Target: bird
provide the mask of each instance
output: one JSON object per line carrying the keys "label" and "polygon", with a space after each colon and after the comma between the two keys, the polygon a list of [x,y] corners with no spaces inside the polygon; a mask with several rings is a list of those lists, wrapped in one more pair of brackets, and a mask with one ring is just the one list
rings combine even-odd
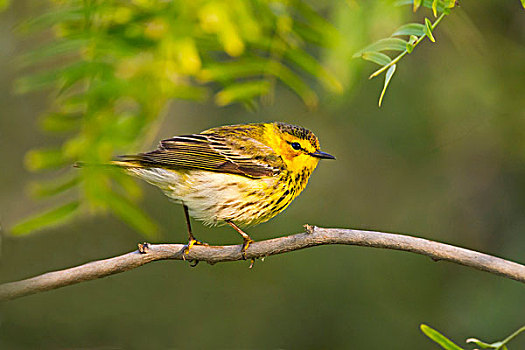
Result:
{"label": "bird", "polygon": [[110,163],[117,166],[128,173],[160,188],[172,201],[182,204],[188,231],[188,242],[185,246],[185,255],[195,245],[208,245],[195,238],[191,226],[190,217],[211,226],[228,224],[242,236],[243,240],[241,251],[242,257],[246,260],[246,251],[253,240],[242,228],[255,225],[269,220],[284,210],[303,190],[320,159],[336,159],[331,155],[321,151],[318,139],[313,132],[303,127],[280,122],[267,122],[221,126],[209,129],[196,134],[176,136],[160,141],[158,148],[150,152],[120,156]]}

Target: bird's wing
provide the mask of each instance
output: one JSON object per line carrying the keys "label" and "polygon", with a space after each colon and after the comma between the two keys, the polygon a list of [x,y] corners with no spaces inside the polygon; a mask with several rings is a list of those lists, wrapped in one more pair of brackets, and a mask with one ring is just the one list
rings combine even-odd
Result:
{"label": "bird's wing", "polygon": [[283,163],[282,159],[272,149],[261,142],[244,135],[232,135],[226,136],[215,134],[194,134],[190,135],[178,136],[169,139],[163,140],[155,151],[129,156],[122,156],[121,160],[129,162],[146,167],[158,167],[172,169],[198,169],[224,173],[236,174],[256,178],[275,175],[279,173]]}

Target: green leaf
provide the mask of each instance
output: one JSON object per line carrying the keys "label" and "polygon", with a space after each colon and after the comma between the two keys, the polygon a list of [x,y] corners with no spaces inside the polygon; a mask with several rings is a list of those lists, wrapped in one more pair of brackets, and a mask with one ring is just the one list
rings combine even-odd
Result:
{"label": "green leaf", "polygon": [[310,74],[318,79],[325,87],[333,92],[342,93],[343,89],[341,82],[334,75],[328,71],[313,57],[303,50],[299,49],[289,49],[285,51],[285,57],[299,67]]}
{"label": "green leaf", "polygon": [[158,227],[152,219],[134,204],[127,199],[116,193],[108,191],[104,193],[105,198],[104,199],[108,206],[113,212],[117,216],[126,223],[150,239],[157,239],[159,234]]}
{"label": "green leaf", "polygon": [[50,10],[35,18],[33,18],[21,24],[16,30],[30,32],[35,32],[41,30],[50,28],[54,25],[61,22],[76,21],[83,21],[85,16],[83,7],[55,6],[52,11]]}
{"label": "green leaf", "polygon": [[271,61],[268,67],[268,73],[269,73],[275,76],[294,91],[300,96],[307,107],[311,108],[315,108],[318,103],[318,98],[314,91],[297,75],[293,72],[287,67],[277,61]]}
{"label": "green leaf", "polygon": [[410,23],[402,26],[397,29],[392,35],[393,36],[412,35],[421,36],[425,34],[425,27],[423,24],[417,23]]}
{"label": "green leaf", "polygon": [[438,0],[433,0],[432,5],[432,9],[434,17],[437,17],[437,10]]}
{"label": "green leaf", "polygon": [[[303,17],[307,20],[307,27],[320,34],[324,40],[325,44],[330,41],[330,39],[337,37],[339,33],[332,23],[328,21],[322,16],[305,1],[298,1],[296,2],[292,2],[294,9]],[[298,20],[294,23],[300,23]]]}
{"label": "green leaf", "polygon": [[384,86],[381,93],[379,100],[379,107],[381,107],[383,98],[387,88],[393,75],[394,74],[396,69],[396,65],[394,64],[388,69],[385,75],[385,79]]}
{"label": "green leaf", "polygon": [[187,100],[204,101],[209,96],[208,89],[203,87],[188,85],[173,85],[166,89],[166,94],[171,98],[185,99]]}
{"label": "green leaf", "polygon": [[484,349],[497,349],[503,345],[505,345],[501,341],[493,343],[487,343],[475,338],[470,338],[466,340],[466,343],[473,343],[480,347]]}
{"label": "green leaf", "polygon": [[413,12],[416,12],[421,5],[422,1],[420,0],[413,0]]}
{"label": "green leaf", "polygon": [[53,42],[21,56],[18,63],[23,67],[34,64],[46,59],[69,53],[75,52],[86,46],[88,44],[88,40],[85,38],[66,38],[59,41],[55,41]]}
{"label": "green leaf", "polygon": [[201,70],[199,74],[199,79],[204,82],[228,80],[232,79],[248,77],[265,73],[268,69],[269,61],[255,58],[250,60],[230,62],[218,62],[208,66]]}
{"label": "green leaf", "polygon": [[81,125],[81,115],[79,114],[55,113],[51,113],[46,115],[41,119],[39,123],[42,129],[49,132],[63,133],[68,132],[74,131],[79,129]]}
{"label": "green leaf", "polygon": [[96,73],[101,74],[106,73],[108,68],[107,64],[98,62],[89,62],[79,61],[67,66],[45,71],[27,76],[17,80],[15,83],[15,93],[24,93],[56,86],[58,82],[68,83],[71,79],[75,82],[85,77]]}
{"label": "green leaf", "polygon": [[521,0],[522,7],[525,9],[525,0]]}
{"label": "green leaf", "polygon": [[215,95],[215,101],[219,106],[223,106],[228,105],[235,102],[243,101],[251,99],[255,97],[267,94],[270,90],[271,86],[270,82],[262,80],[253,81],[238,83],[230,85]]}
{"label": "green leaf", "polygon": [[[451,6],[448,5],[446,6],[443,0],[438,0],[436,9],[438,13],[442,13]],[[412,5],[416,2],[413,0],[396,0],[394,3],[395,6],[410,5]],[[435,0],[422,0],[419,5],[427,8],[432,9],[432,5],[434,1]]]}
{"label": "green leaf", "polygon": [[33,197],[40,198],[50,197],[63,192],[73,187],[79,183],[81,177],[77,176],[72,177],[69,175],[64,178],[54,179],[49,182],[44,183],[40,182],[36,183],[32,183],[29,188],[29,191]]}
{"label": "green leaf", "polygon": [[432,25],[431,21],[427,18],[425,18],[425,33],[429,38],[432,42],[434,42],[436,41],[432,33],[433,28]]}
{"label": "green leaf", "polygon": [[53,169],[61,167],[67,164],[68,162],[60,148],[47,148],[43,149],[31,150],[26,153],[25,160],[25,164],[27,168],[31,171],[38,171],[46,169]]}
{"label": "green leaf", "polygon": [[443,349],[448,350],[463,350],[463,349],[455,344],[447,338],[437,331],[428,326],[424,324],[421,324],[420,327],[421,331],[428,337],[435,342],[440,345]]}
{"label": "green leaf", "polygon": [[361,54],[361,58],[375,63],[381,66],[387,65],[388,64],[392,61],[390,57],[382,53],[378,52],[364,52]]}
{"label": "green leaf", "polygon": [[363,52],[386,51],[392,50],[393,51],[404,51],[406,48],[406,41],[398,38],[385,38],[387,39],[382,39],[366,47],[353,55],[353,59],[354,58],[360,57]]}
{"label": "green leaf", "polygon": [[77,211],[80,205],[78,201],[75,201],[50,210],[41,214],[36,215],[12,227],[11,231],[13,235],[24,235],[42,228],[60,224],[71,218]]}
{"label": "green leaf", "polygon": [[296,22],[293,23],[293,32],[299,36],[304,41],[315,45],[321,47],[327,48],[335,46],[331,40],[327,40],[326,34],[320,32],[314,29],[306,23]]}
{"label": "green leaf", "polygon": [[142,192],[141,188],[135,179],[127,174],[123,172],[123,170],[119,168],[108,168],[112,170],[111,176],[115,181],[115,182],[120,188],[124,194],[124,196],[133,201],[142,198]]}
{"label": "green leaf", "polygon": [[0,0],[0,12],[2,12],[6,10],[9,6],[10,4],[10,0]]}

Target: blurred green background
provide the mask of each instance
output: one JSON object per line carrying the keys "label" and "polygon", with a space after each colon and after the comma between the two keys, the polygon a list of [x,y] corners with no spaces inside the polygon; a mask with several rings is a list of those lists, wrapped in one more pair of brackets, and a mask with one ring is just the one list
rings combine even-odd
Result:
{"label": "blurred green background", "polygon": [[[346,87],[342,96],[320,90],[320,105],[312,111],[288,88],[277,85],[273,102],[250,111],[238,104],[220,108],[212,102],[172,101],[161,126],[145,149],[151,149],[159,139],[226,124],[278,120],[309,127],[319,137],[323,150],[337,156],[337,161],[321,162],[304,193],[283,213],[267,223],[248,230],[258,240],[302,231],[303,223],[329,227],[349,227],[410,234],[465,247],[525,263],[525,15],[519,1],[464,1],[435,30],[436,45],[426,41],[400,63],[380,110],[376,104],[383,81],[366,79],[375,66],[348,57],[369,42],[389,35],[398,25],[422,18],[408,7],[394,8],[391,2],[342,2],[319,6],[321,12],[341,33],[345,41],[321,54]],[[500,340],[525,323],[525,289],[523,284],[475,270],[406,253],[346,246],[324,246],[267,258],[250,271],[248,261],[191,267],[181,262],[158,262],[118,275],[0,304],[0,349],[112,348],[268,348],[429,349],[438,348],[419,332],[419,323],[428,323],[462,345],[468,336],[490,341]],[[49,204],[31,199],[26,190],[28,183],[44,176],[25,171],[23,157],[30,149],[56,143],[55,138],[41,132],[36,119],[50,108],[56,95],[48,91],[19,95],[12,93],[15,80],[22,75],[16,61],[21,54],[36,46],[41,38],[23,36],[12,29],[23,20],[36,16],[46,7],[35,1],[17,0],[0,17],[0,149],[3,165],[0,174],[0,218],[2,226],[0,268],[0,282],[15,280],[127,252],[145,238],[111,215],[87,215],[58,227],[16,238],[6,229]],[[161,226],[160,242],[184,242],[186,238],[183,212],[154,187],[141,183],[144,193],[142,206]],[[213,244],[240,243],[237,234],[228,228],[208,228],[194,222],[196,237]],[[510,349],[525,349],[525,335],[510,344]]]}

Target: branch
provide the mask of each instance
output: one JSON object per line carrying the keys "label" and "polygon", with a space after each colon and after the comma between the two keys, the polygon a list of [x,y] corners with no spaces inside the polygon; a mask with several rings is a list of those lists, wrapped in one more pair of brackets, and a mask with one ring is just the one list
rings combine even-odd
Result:
{"label": "branch", "polygon": [[[348,229],[326,228],[305,225],[306,232],[252,243],[246,251],[246,258],[255,259],[320,245],[335,244],[353,245],[406,251],[427,256],[436,261],[441,260],[448,261],[516,280],[525,283],[525,266],[517,263],[474,251],[446,244],[415,237],[398,234]],[[227,246],[195,246],[184,256],[184,244],[139,244],[139,250],[111,258],[92,262],[79,266],[63,270],[48,273],[24,280],[0,285],[0,301],[7,300],[103,277],[133,269],[153,261],[173,259],[178,260],[203,261],[213,264],[220,262],[235,261],[242,260],[241,245]]]}

